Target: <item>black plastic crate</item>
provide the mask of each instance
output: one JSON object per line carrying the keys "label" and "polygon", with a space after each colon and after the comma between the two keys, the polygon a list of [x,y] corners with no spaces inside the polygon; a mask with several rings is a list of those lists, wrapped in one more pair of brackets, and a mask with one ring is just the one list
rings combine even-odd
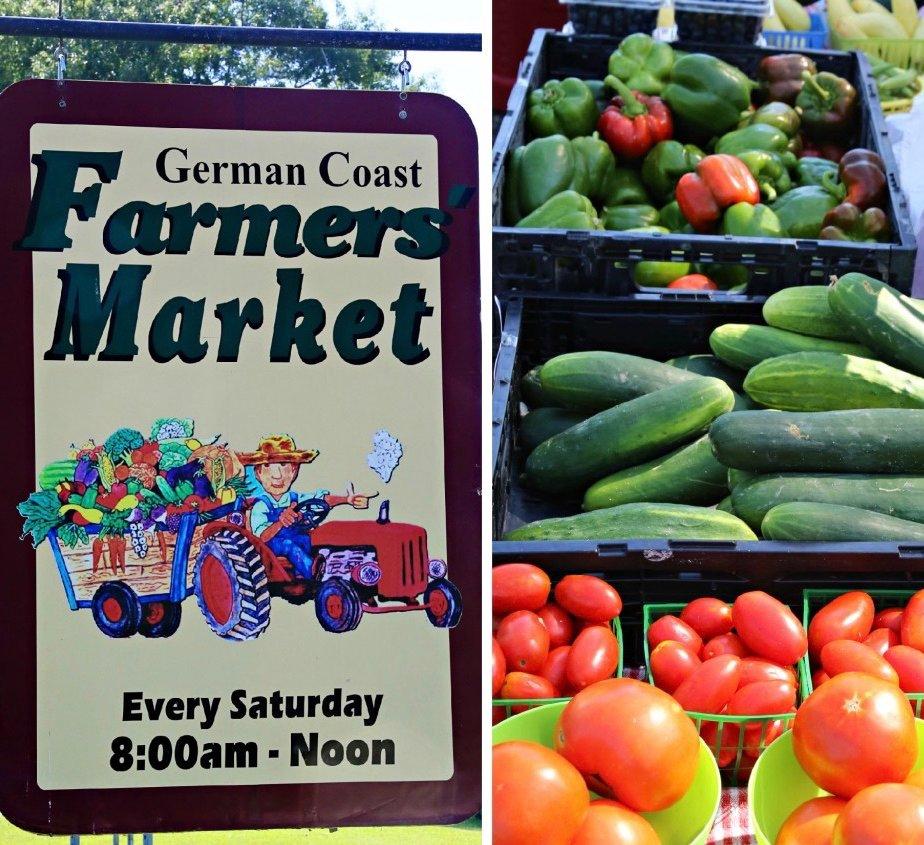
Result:
{"label": "black plastic crate", "polygon": [[[519,481],[525,457],[519,443],[519,379],[532,367],[564,352],[595,349],[618,351],[663,360],[685,354],[708,353],[708,336],[714,328],[726,322],[761,323],[760,302],[744,297],[729,297],[723,301],[671,293],[611,298],[593,296],[512,298],[508,302],[496,360],[492,409],[493,487],[493,533],[495,554],[544,564],[548,559],[595,561],[600,571],[631,572],[645,566],[670,579],[682,578],[709,583],[715,575],[744,579],[743,583],[770,583],[787,576],[794,579],[821,578],[823,582],[832,573],[874,573],[899,579],[910,573],[924,573],[924,544],[872,543],[794,543],[782,542],[629,540],[625,541],[503,541],[502,534],[530,521],[579,513],[579,499],[553,501],[534,494]],[[665,600],[683,600],[668,595]]]}
{"label": "black plastic crate", "polygon": [[702,11],[677,7],[674,12],[678,38],[687,41],[715,41],[723,44],[754,45],[763,28],[764,15],[758,9],[756,14],[749,14],[743,11],[730,12]]}
{"label": "black plastic crate", "polygon": [[[875,150],[885,161],[888,177],[893,244],[874,244],[816,240],[743,238],[733,236],[525,229],[502,226],[502,198],[507,154],[526,140],[525,116],[528,93],[549,79],[566,77],[599,78],[619,40],[601,36],[568,36],[549,30],[535,31],[493,147],[493,267],[495,292],[505,297],[519,293],[590,293],[611,296],[628,296],[640,291],[631,278],[631,267],[640,260],[683,261],[746,266],[749,276],[746,294],[762,297],[794,284],[827,284],[831,275],[860,270],[885,281],[904,292],[910,293],[917,247],[906,202],[900,191],[896,166],[868,61],[863,53],[804,50],[821,69],[849,78],[859,94],[861,130],[856,144]],[[753,77],[760,59],[783,50],[741,45],[677,43],[678,49],[708,52],[736,66]],[[715,299],[727,296],[717,291]]]}
{"label": "black plastic crate", "polygon": [[567,4],[569,20],[576,34],[600,34],[619,39],[635,32],[651,33],[656,29],[659,4],[631,3],[621,5],[605,2],[568,2]]}

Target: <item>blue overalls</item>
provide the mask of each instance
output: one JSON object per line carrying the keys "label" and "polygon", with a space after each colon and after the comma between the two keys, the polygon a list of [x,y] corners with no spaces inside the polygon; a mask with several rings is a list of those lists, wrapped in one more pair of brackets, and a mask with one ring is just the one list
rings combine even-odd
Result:
{"label": "blue overalls", "polygon": [[[287,527],[282,527],[274,537],[268,541],[267,546],[278,556],[285,557],[295,568],[298,573],[306,578],[312,578],[312,563],[310,531],[304,523],[299,522]],[[298,493],[290,491],[290,502],[281,506],[277,505],[268,495],[263,494],[256,497],[266,505],[268,510],[268,519],[271,524],[278,522],[280,515],[289,505],[298,503]]]}

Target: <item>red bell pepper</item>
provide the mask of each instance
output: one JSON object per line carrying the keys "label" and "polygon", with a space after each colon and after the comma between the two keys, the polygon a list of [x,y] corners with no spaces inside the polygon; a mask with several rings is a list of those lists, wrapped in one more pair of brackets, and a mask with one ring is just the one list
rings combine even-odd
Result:
{"label": "red bell pepper", "polygon": [[596,127],[616,155],[627,159],[640,159],[658,142],[671,139],[673,134],[673,123],[670,110],[660,97],[633,92],[618,78],[612,77],[609,83],[615,85],[619,94],[603,112]]}
{"label": "red bell pepper", "polygon": [[696,167],[696,172],[684,174],[677,184],[676,199],[685,218],[699,232],[711,231],[720,218],[724,209],[741,202],[756,205],[761,200],[758,184],[745,164],[734,155],[716,154],[703,158]]}

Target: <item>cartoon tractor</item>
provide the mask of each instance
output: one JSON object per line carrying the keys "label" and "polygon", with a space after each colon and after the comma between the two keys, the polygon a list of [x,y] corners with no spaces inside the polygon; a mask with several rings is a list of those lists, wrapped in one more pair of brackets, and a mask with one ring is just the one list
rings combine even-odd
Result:
{"label": "cartoon tractor", "polygon": [[311,578],[303,577],[287,559],[277,555],[246,527],[244,513],[237,511],[204,526],[204,540],[195,565],[194,590],[200,609],[212,631],[225,639],[246,640],[259,636],[269,624],[271,596],[277,595],[296,605],[314,599],[317,620],[325,630],[340,634],[357,628],[364,614],[424,611],[432,625],[448,629],[457,625],[463,608],[458,588],[448,579],[446,562],[428,557],[426,532],[421,526],[390,521],[388,500],[382,503],[376,520],[335,521],[321,525],[331,508],[323,499],[308,499],[298,504],[300,529],[310,533],[313,558]]}

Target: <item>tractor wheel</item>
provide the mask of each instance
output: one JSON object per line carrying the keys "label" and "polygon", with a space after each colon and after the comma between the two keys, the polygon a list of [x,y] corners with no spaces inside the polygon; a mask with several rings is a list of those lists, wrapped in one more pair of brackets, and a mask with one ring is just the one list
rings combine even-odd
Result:
{"label": "tractor wheel", "polygon": [[138,597],[130,587],[121,581],[111,581],[100,586],[92,599],[92,613],[98,628],[106,635],[113,638],[127,638],[138,632],[142,617],[142,609]]}
{"label": "tractor wheel", "polygon": [[252,639],[260,635],[269,624],[270,600],[267,577],[259,552],[247,538],[231,527],[212,534],[203,545],[195,565],[194,590],[199,607],[209,627],[222,638],[239,641]]}
{"label": "tractor wheel", "polygon": [[178,629],[181,619],[181,604],[177,602],[165,601],[155,601],[142,604],[142,618],[139,628],[139,633],[143,636],[151,638],[164,638],[172,636]]}
{"label": "tractor wheel", "polygon": [[318,621],[325,630],[336,633],[342,633],[353,630],[358,626],[362,616],[362,603],[354,587],[348,582],[339,578],[331,578],[321,584],[315,597],[315,607]]}
{"label": "tractor wheel", "polygon": [[458,624],[462,613],[462,602],[461,595],[457,587],[449,579],[442,578],[431,581],[424,593],[424,602],[427,606],[426,612],[429,620],[434,627],[453,628]]}

